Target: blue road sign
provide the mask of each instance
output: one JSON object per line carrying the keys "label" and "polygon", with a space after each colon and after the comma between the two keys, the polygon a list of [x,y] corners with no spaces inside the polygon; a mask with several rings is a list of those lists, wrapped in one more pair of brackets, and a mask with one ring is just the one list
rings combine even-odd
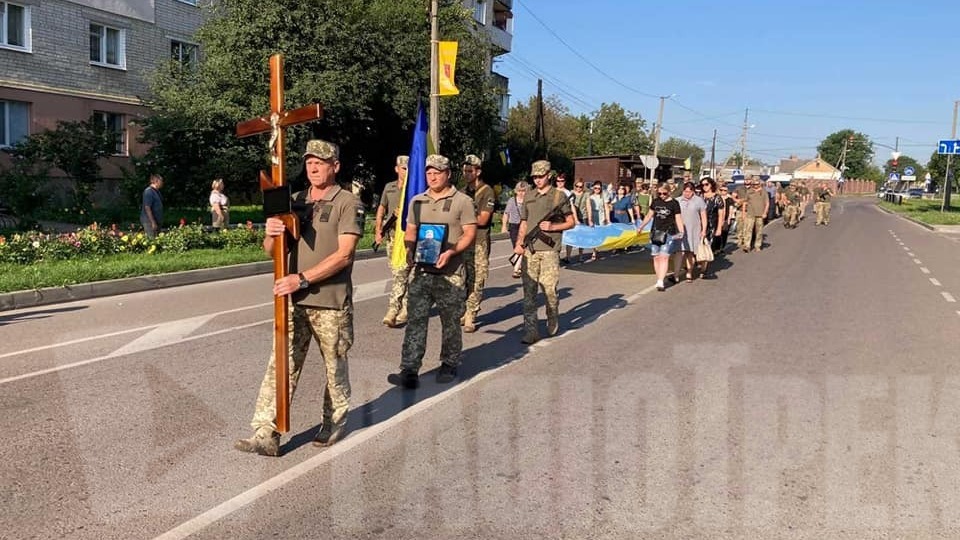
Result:
{"label": "blue road sign", "polygon": [[891,172],[889,175],[888,179],[891,181],[899,181],[900,177],[900,175],[899,174],[895,172]]}
{"label": "blue road sign", "polygon": [[940,140],[938,146],[938,154],[960,154],[960,140]]}
{"label": "blue road sign", "polygon": [[911,176],[915,175],[915,170],[912,166],[908,166],[904,169],[903,174],[906,176]]}

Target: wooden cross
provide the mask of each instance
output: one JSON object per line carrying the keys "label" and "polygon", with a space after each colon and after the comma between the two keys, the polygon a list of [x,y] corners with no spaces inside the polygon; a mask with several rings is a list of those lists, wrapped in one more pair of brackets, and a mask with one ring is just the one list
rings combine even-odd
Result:
{"label": "wooden cross", "polygon": [[[283,58],[280,53],[270,57],[270,115],[238,123],[235,132],[240,138],[270,132],[269,150],[272,168],[270,176],[264,171],[260,171],[260,188],[264,190],[285,186],[284,159],[285,128],[323,118],[323,112],[320,104],[313,104],[290,111],[284,111],[284,91]],[[288,341],[289,319],[289,297],[285,295],[274,298],[274,344],[276,395],[276,424],[278,433],[289,432],[289,350]],[[289,274],[287,255],[289,242],[286,234],[276,239],[273,246],[274,278],[277,280]],[[293,212],[278,216],[284,223],[294,242],[299,238],[299,220]]]}

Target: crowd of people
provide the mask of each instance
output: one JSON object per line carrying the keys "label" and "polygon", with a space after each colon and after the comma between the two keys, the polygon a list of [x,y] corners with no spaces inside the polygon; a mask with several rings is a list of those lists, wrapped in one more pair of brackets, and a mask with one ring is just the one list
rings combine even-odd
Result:
{"label": "crowd of people", "polygon": [[[533,162],[529,182],[519,181],[504,211],[502,230],[511,234],[513,276],[522,278],[523,344],[534,344],[542,338],[538,296],[544,293],[547,337],[559,333],[559,286],[563,232],[581,224],[597,227],[611,222],[637,224],[637,234],[652,221],[649,248],[656,274],[658,290],[666,290],[665,281],[693,280],[695,272],[707,280],[713,277],[709,265],[715,256],[724,256],[728,233],[736,229],[739,247],[748,252],[762,249],[763,225],[773,205],[799,219],[805,204],[801,188],[787,187],[771,196],[754,177],[733,193],[710,178],[678,184],[670,181],[649,188],[642,180],[632,186],[624,184],[605,194],[603,184],[575,180],[572,192],[566,188],[566,177],[554,174],[548,161]],[[462,356],[462,333],[476,331],[490,255],[490,228],[496,207],[494,191],[483,179],[481,158],[468,154],[460,166],[466,189],[461,191],[451,182],[453,165],[447,157],[435,154],[414,165],[406,155],[396,157],[396,180],[387,184],[379,201],[375,226],[376,243],[386,243],[394,280],[383,325],[404,330],[398,373],[389,373],[387,381],[408,390],[417,389],[427,345],[428,320],[434,307],[442,328],[436,383],[445,384],[455,381]],[[289,247],[290,274],[275,280],[273,294],[291,298],[289,334],[289,395],[292,400],[312,337],[319,344],[327,376],[321,426],[312,444],[327,448],[345,435],[351,393],[347,357],[353,342],[352,265],[362,229],[355,218],[360,204],[358,197],[338,185],[339,147],[324,140],[310,140],[303,155],[308,187],[292,196],[312,210],[301,221],[301,236]],[[236,450],[269,456],[280,454],[276,417],[275,357],[271,353],[251,422],[253,436],[235,441]],[[403,236],[406,260],[397,265],[390,225],[402,212],[400,196],[410,166],[424,167],[427,189],[412,199]],[[276,238],[287,233],[283,220],[268,217],[263,250],[271,252]],[[822,185],[816,189],[818,223],[829,223],[829,200],[834,194]],[[564,259],[569,260],[572,249],[566,248]],[[673,273],[667,275],[672,257]]]}

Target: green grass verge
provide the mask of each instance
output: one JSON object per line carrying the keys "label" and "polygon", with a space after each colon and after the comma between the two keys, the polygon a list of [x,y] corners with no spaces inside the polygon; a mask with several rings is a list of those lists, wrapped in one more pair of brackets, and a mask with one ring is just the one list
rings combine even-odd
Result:
{"label": "green grass verge", "polygon": [[960,225],[960,207],[955,206],[959,201],[950,201],[955,205],[952,205],[950,211],[944,212],[940,211],[942,201],[938,200],[916,199],[904,200],[902,205],[895,204],[882,201],[878,203],[881,207],[896,213],[905,215],[929,225]]}
{"label": "green grass verge", "polygon": [[242,249],[221,250],[211,249],[193,250],[185,253],[123,254],[100,258],[82,258],[29,265],[0,264],[0,292],[10,292],[107,280],[223,266],[269,260],[259,247],[250,246]]}

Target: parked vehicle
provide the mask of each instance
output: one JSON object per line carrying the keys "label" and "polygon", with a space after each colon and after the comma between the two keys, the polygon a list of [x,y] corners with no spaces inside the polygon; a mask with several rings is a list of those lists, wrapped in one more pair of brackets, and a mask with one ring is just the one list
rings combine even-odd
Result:
{"label": "parked vehicle", "polygon": [[913,188],[908,190],[907,198],[912,199],[922,199],[924,191],[922,188]]}

